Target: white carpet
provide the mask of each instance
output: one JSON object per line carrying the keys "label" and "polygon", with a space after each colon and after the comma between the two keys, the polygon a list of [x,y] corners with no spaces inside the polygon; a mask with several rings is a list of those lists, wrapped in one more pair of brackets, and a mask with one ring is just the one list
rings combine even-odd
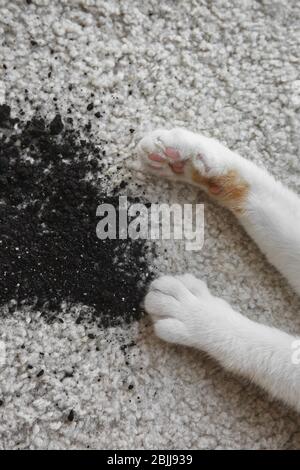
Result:
{"label": "white carpet", "polygon": [[[299,76],[299,25],[300,7],[298,1],[248,0],[183,0],[179,1],[99,0],[0,0],[0,99],[11,105],[17,114],[21,106],[28,117],[34,113],[32,101],[45,113],[54,116],[54,97],[64,117],[70,104],[74,105],[73,117],[82,123],[90,118],[99,138],[107,141],[106,152],[113,163],[121,162],[122,170],[111,169],[114,181],[128,179],[130,172],[123,163],[124,158],[133,156],[136,143],[145,130],[159,126],[184,126],[217,138],[256,162],[262,163],[276,176],[300,193],[299,132],[300,81]],[[7,362],[0,370],[0,448],[18,448],[229,449],[251,448],[294,449],[300,446],[299,418],[296,413],[273,401],[260,390],[226,373],[215,363],[198,352],[165,344],[154,338],[148,319],[124,328],[101,329],[89,324],[75,324],[73,312],[66,313],[64,323],[47,324],[35,314],[23,311],[1,320],[0,339],[4,340],[7,350]],[[213,292],[223,296],[244,314],[257,321],[300,334],[299,302],[281,277],[273,270],[229,213],[209,202],[205,196],[196,190],[153,181],[144,185],[146,196],[153,201],[158,193],[163,201],[204,202],[206,211],[205,245],[201,253],[187,252],[170,242],[156,262],[162,272],[193,272],[206,280]],[[94,104],[104,114],[100,120],[86,110],[90,94],[95,93]],[[131,347],[120,349],[125,339]],[[25,102],[25,88],[30,99]]]}

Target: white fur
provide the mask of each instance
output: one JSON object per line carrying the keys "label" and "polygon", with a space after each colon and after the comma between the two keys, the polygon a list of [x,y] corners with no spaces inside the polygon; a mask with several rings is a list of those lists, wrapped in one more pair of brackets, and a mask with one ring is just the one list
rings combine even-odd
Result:
{"label": "white fur", "polygon": [[[199,348],[214,357],[225,367],[248,378],[268,391],[275,397],[300,410],[300,367],[293,363],[292,358],[294,342],[297,338],[277,329],[253,322],[231,308],[227,302],[211,295],[205,283],[186,273],[184,276],[164,276],[152,283],[145,300],[145,308],[152,317],[157,335],[166,341]],[[182,129],[158,130],[148,134],[139,144],[139,151],[143,167],[154,174],[191,183],[191,168],[197,168],[202,175],[213,176],[224,174],[229,170],[236,170],[241,177],[250,186],[242,215],[238,215],[239,221],[265,254],[271,263],[285,276],[299,295],[300,293],[300,198],[274,179],[266,170],[262,169],[228,149],[218,142]],[[155,168],[149,164],[148,155],[152,153],[162,154],[167,147],[177,148],[186,164],[184,175],[175,175],[170,168],[168,161]]]}

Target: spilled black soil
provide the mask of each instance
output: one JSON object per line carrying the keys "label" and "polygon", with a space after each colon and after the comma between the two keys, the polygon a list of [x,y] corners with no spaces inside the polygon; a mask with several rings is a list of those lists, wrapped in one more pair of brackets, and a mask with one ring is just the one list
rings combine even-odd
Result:
{"label": "spilled black soil", "polygon": [[[64,120],[58,113],[50,123],[38,115],[27,122],[11,118],[10,108],[6,105],[1,105],[0,111],[0,305],[8,305],[10,313],[23,304],[42,311],[46,319],[52,319],[62,314],[62,303],[88,306],[94,320],[101,326],[109,326],[138,319],[141,313],[140,303],[144,295],[146,280],[152,277],[145,258],[147,250],[142,240],[99,240],[96,235],[97,218],[96,209],[100,203],[110,203],[117,207],[119,194],[124,194],[124,183],[119,187],[115,187],[109,196],[100,185],[92,184],[86,175],[104,171],[106,154],[101,147],[90,140],[80,138],[79,132],[69,122],[66,127]],[[80,313],[77,323],[83,318]]]}

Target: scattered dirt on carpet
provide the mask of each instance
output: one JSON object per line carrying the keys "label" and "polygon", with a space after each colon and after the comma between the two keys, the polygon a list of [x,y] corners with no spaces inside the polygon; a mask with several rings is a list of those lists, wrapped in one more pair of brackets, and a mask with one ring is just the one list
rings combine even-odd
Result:
{"label": "scattered dirt on carpet", "polygon": [[[12,118],[9,106],[3,104],[0,108],[0,223],[1,227],[0,246],[0,305],[8,305],[11,313],[16,306],[25,305],[41,310],[47,319],[54,319],[61,314],[63,304],[79,304],[89,307],[93,318],[100,326],[109,326],[138,319],[141,314],[140,304],[145,292],[145,284],[152,276],[147,261],[148,250],[143,240],[99,240],[96,235],[97,218],[96,209],[100,203],[110,203],[117,207],[119,195],[124,193],[124,182],[108,194],[103,183],[96,184],[86,177],[104,171],[106,155],[101,146],[80,137],[79,131],[72,127],[72,120],[62,118],[58,113],[50,123],[38,115],[26,122]],[[136,198],[133,202],[146,202]],[[80,313],[77,323],[83,318]]]}

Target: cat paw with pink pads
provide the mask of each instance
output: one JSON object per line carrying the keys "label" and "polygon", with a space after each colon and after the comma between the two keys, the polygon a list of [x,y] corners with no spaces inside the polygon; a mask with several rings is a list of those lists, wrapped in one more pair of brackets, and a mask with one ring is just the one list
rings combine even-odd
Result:
{"label": "cat paw with pink pads", "polygon": [[153,170],[163,176],[179,176],[184,174],[187,161],[186,156],[183,155],[179,148],[171,145],[173,139],[175,144],[175,135],[172,136],[173,132],[165,130],[156,130],[146,135],[139,144],[138,149],[140,155],[141,155],[143,163],[149,171]]}

